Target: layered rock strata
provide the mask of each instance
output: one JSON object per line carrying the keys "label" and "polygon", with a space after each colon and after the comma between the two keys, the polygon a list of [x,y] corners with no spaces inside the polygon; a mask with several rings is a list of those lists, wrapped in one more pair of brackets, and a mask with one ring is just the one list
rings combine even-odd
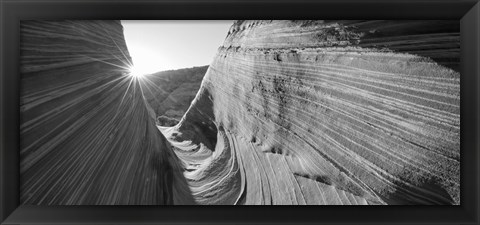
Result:
{"label": "layered rock strata", "polygon": [[120,21],[22,21],[21,26],[21,129],[20,175],[21,199],[22,204],[61,205],[160,204],[193,203],[189,189],[181,172],[182,167],[166,140],[155,126],[154,114],[147,109],[142,93],[142,82],[127,74],[131,59],[126,46]]}
{"label": "layered rock strata", "polygon": [[21,199],[24,204],[141,204],[342,204],[459,204],[460,111],[460,75],[458,71],[459,24],[449,21],[235,21],[207,72],[196,96],[178,125],[172,127],[155,127],[155,111],[149,107],[144,94],[148,81],[128,76],[129,57],[119,21],[22,21],[21,154]]}
{"label": "layered rock strata", "polygon": [[460,110],[459,73],[447,67],[458,68],[458,24],[446,21],[238,21],[232,27],[204,79],[199,93],[179,125],[164,132],[178,149],[177,154],[188,166],[185,174],[197,202],[204,204],[459,204]]}

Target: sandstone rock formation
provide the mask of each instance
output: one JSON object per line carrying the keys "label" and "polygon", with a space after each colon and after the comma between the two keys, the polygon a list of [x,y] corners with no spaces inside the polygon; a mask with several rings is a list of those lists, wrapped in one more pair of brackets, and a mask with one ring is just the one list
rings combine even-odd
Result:
{"label": "sandstone rock formation", "polygon": [[179,126],[164,132],[178,149],[177,154],[188,166],[185,174],[197,202],[209,204],[459,204],[459,73],[435,63],[432,59],[454,68],[458,68],[458,24],[447,21],[236,21],[203,80],[201,89]]}
{"label": "sandstone rock formation", "polygon": [[21,25],[21,138],[20,167],[21,203],[26,204],[59,205],[96,204],[156,204],[194,203],[182,172],[182,167],[169,145],[155,125],[154,112],[148,111],[141,92],[142,82],[127,74],[130,59],[123,35],[123,30],[120,21],[23,21]]}
{"label": "sandstone rock formation", "polygon": [[203,66],[201,67],[196,67],[158,72],[150,75],[145,80],[149,83],[145,87],[144,95],[148,103],[156,113],[157,117],[157,124],[163,126],[172,126],[177,124],[187,110],[199,89],[203,78],[209,66]]}
{"label": "sandstone rock formation", "polygon": [[131,78],[115,65],[124,65],[129,59],[119,22],[113,21],[22,22],[22,103],[21,200],[25,204],[356,204],[459,204],[460,135],[458,54],[459,50],[459,25],[449,21],[235,21],[203,79],[199,92],[178,125],[171,127],[155,127],[155,115],[142,94],[145,81]]}

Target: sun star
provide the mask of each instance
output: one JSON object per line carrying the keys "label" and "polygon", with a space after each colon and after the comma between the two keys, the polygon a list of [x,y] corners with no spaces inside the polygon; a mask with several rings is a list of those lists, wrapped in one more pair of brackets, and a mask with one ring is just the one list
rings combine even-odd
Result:
{"label": "sun star", "polygon": [[143,77],[144,75],[148,73],[148,72],[141,70],[141,69],[134,66],[133,66],[131,67],[130,67],[129,71],[130,75],[134,77],[139,78]]}

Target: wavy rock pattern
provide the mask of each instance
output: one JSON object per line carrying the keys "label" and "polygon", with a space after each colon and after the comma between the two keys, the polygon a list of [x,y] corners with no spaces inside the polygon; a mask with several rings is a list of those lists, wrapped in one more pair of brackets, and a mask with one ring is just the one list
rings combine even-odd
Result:
{"label": "wavy rock pattern", "polygon": [[171,150],[168,143],[155,126],[154,114],[148,111],[141,92],[141,81],[133,79],[126,72],[130,60],[123,36],[123,29],[119,21],[26,21],[21,24],[22,40],[21,68],[22,72],[21,91],[21,200],[23,204],[44,204],[48,205],[67,204],[168,204],[193,202],[176,156]]}
{"label": "wavy rock pattern", "polygon": [[171,127],[156,127],[153,111],[142,96],[147,81],[132,79],[122,67],[129,58],[119,21],[30,21],[22,23],[21,176],[21,199],[24,204],[351,204],[459,204],[459,169],[460,139],[459,126],[460,76],[458,72],[459,32],[458,24],[447,21],[240,21],[235,22],[205,76],[194,100],[178,125]]}
{"label": "wavy rock pattern", "polygon": [[[459,64],[452,59],[458,56],[458,25],[447,21],[244,21],[237,21],[232,27],[225,41],[204,79],[199,93],[179,125],[163,131],[177,149],[177,154],[188,166],[185,174],[197,202],[206,204],[459,204],[459,73],[433,62],[431,58],[455,69]],[[412,52],[417,55],[397,52]]]}

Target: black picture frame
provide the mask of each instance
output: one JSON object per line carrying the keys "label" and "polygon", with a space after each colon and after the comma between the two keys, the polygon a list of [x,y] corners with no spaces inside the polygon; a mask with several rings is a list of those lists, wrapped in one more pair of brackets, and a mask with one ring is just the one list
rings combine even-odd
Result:
{"label": "black picture frame", "polygon": [[[411,224],[415,223],[430,224],[478,224],[480,220],[479,211],[479,156],[480,138],[479,134],[480,84],[480,4],[478,0],[335,0],[322,1],[316,0],[250,0],[246,1],[232,0],[119,0],[115,1],[99,0],[37,0],[0,0],[1,27],[0,46],[1,54],[0,103],[0,224],[176,224],[373,224]],[[457,19],[461,25],[461,205],[457,206],[279,206],[82,206],[19,206],[19,59],[19,25],[21,20],[38,19],[340,19]]]}

